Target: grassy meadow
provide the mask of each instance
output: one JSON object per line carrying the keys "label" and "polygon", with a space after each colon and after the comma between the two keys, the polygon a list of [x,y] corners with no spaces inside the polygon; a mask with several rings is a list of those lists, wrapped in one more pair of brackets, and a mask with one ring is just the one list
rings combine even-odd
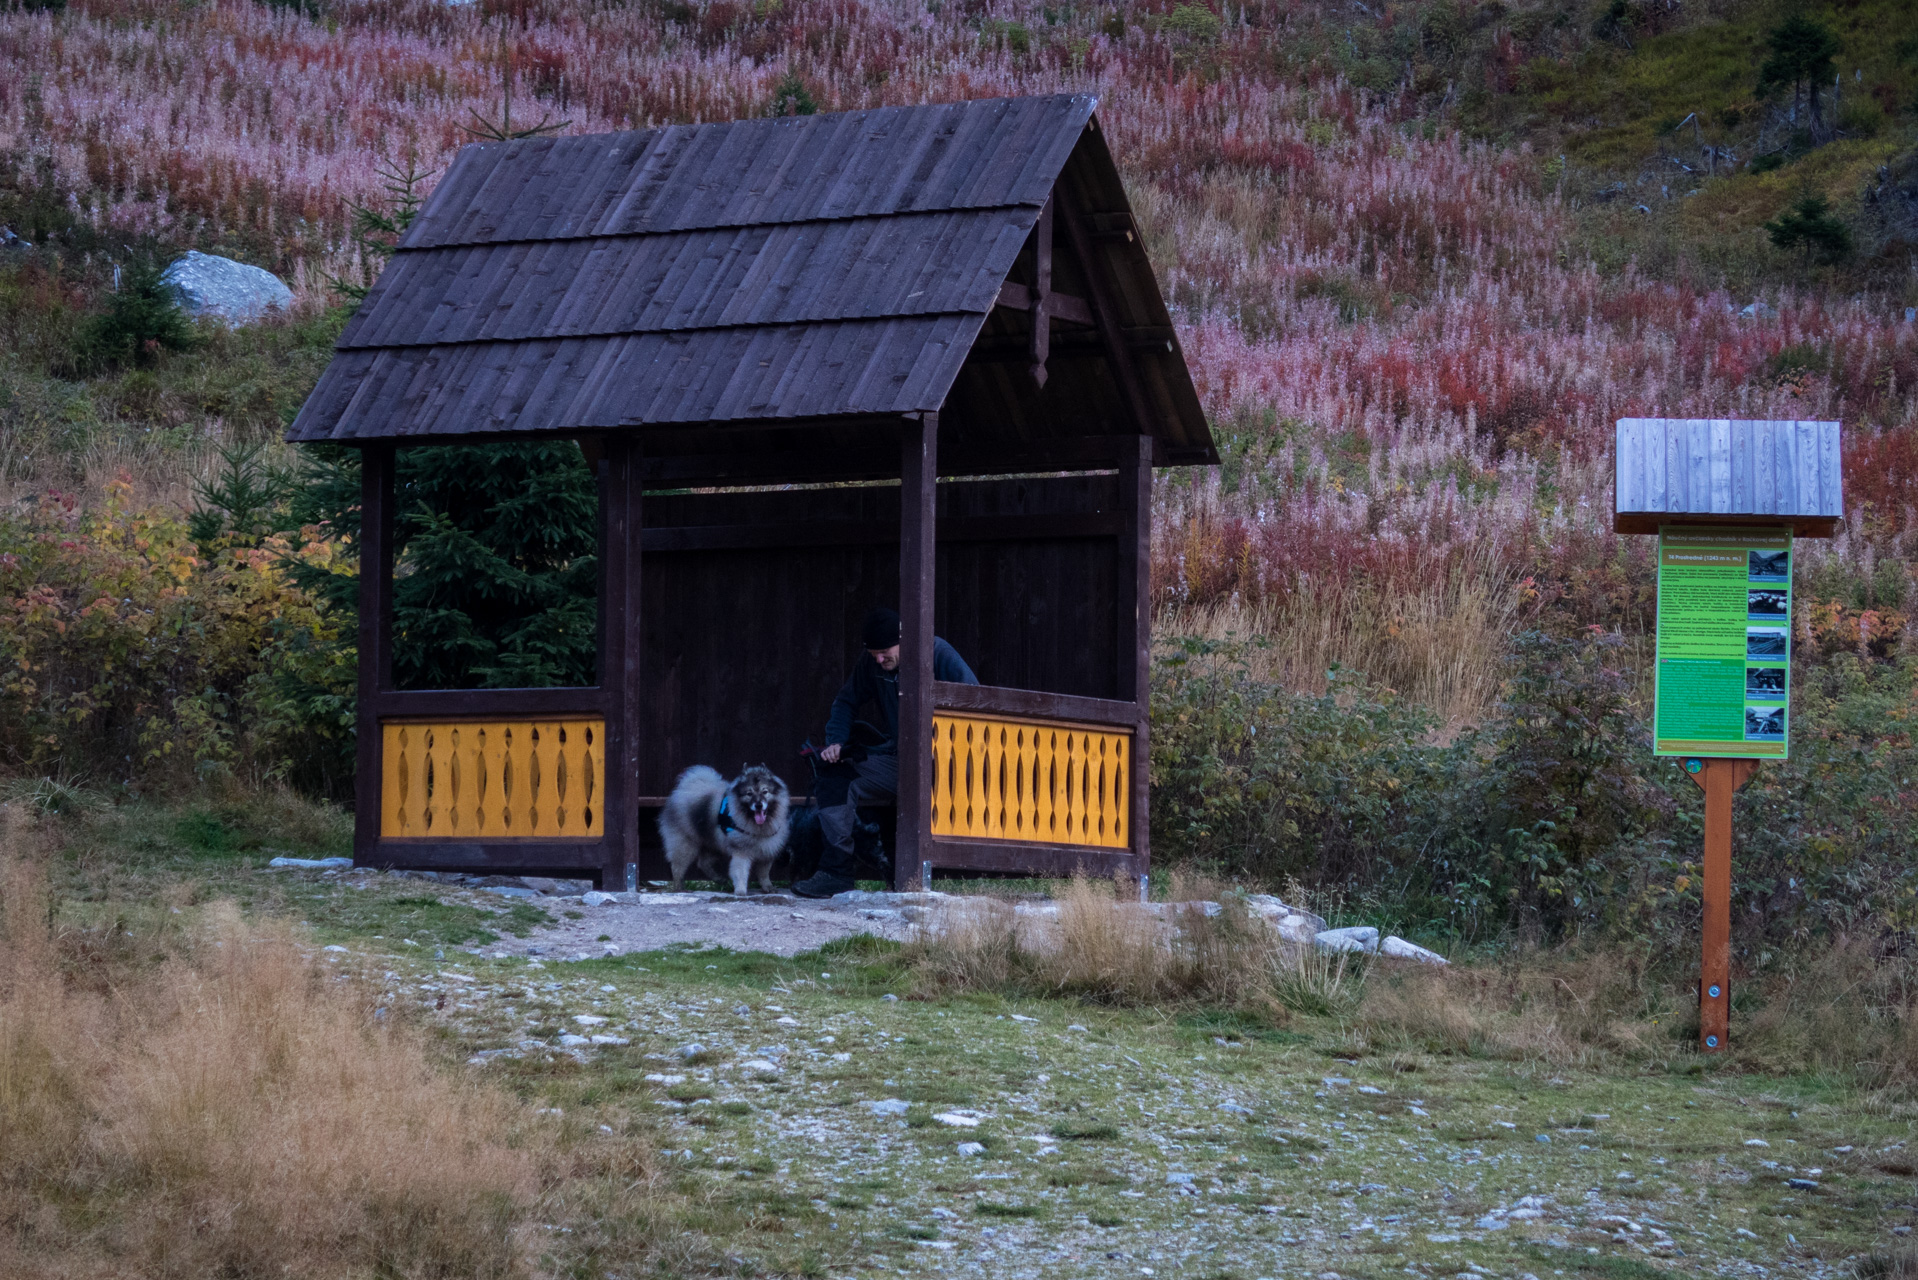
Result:
{"label": "grassy meadow", "polygon": [[[1271,953],[1230,921],[1193,919],[1174,958],[1143,942],[1135,910],[1096,885],[1065,886],[1065,949],[1009,948],[988,907],[969,924],[902,945],[858,937],[789,959],[689,945],[596,960],[499,958],[487,944],[544,923],[535,905],[396,877],[267,869],[270,856],[337,853],[346,833],[331,811],[284,797],[271,812],[246,801],[90,808],[35,822],[12,803],[1,850],[8,912],[0,942],[0,1257],[9,1276],[533,1276],[974,1274],[1000,1276],[1528,1275],[1644,1280],[1668,1274],[1898,1274],[1912,1222],[1912,1129],[1909,961],[1835,957],[1742,1005],[1733,1056],[1695,1055],[1683,984],[1630,950],[1591,947],[1431,971]],[[586,1024],[627,1043],[565,1049],[558,1037]]]}

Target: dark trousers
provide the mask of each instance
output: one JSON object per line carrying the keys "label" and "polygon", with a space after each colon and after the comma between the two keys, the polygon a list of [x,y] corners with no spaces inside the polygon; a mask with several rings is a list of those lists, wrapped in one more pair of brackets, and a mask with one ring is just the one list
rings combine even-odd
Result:
{"label": "dark trousers", "polygon": [[857,776],[849,783],[845,803],[819,809],[819,818],[823,844],[819,870],[849,879],[856,879],[853,833],[858,823],[857,807],[861,806],[888,805],[897,803],[898,759],[896,754],[870,755],[852,766]]}

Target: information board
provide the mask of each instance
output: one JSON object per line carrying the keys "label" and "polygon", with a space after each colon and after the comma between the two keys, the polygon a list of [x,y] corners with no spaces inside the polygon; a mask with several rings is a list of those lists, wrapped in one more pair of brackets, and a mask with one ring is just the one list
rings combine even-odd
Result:
{"label": "information board", "polygon": [[1791,531],[1786,529],[1667,526],[1660,527],[1656,644],[1655,753],[1661,755],[1784,758],[1788,755],[1789,662],[1791,641]]}

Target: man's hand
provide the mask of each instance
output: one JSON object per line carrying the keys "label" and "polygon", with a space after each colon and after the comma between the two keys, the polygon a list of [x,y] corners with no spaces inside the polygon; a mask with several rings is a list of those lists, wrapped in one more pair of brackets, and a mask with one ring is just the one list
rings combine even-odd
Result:
{"label": "man's hand", "polygon": [[831,764],[839,761],[844,744],[832,743],[823,747],[819,753],[822,761]]}

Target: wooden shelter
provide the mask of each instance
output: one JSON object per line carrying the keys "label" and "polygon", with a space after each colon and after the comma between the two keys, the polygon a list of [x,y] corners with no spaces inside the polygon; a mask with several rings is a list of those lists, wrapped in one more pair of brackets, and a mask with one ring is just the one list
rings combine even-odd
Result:
{"label": "wooden shelter", "polygon": [[[1033,873],[1144,874],[1147,861],[1148,550],[1152,467],[1216,463],[1214,446],[1090,97],[1059,95],[472,145],[462,150],[357,313],[287,438],[358,446],[364,461],[356,862],[375,866],[593,874],[608,886],[655,867],[645,817],[685,766],[765,761],[804,793],[798,744],[820,733],[832,697],[859,653],[859,621],[874,603],[900,607],[903,645],[896,881],[903,888],[937,868]],[[599,684],[588,688],[398,690],[392,680],[394,449],[551,436],[577,438],[600,477]],[[979,688],[931,680],[933,633],[951,640],[983,680]]]}

